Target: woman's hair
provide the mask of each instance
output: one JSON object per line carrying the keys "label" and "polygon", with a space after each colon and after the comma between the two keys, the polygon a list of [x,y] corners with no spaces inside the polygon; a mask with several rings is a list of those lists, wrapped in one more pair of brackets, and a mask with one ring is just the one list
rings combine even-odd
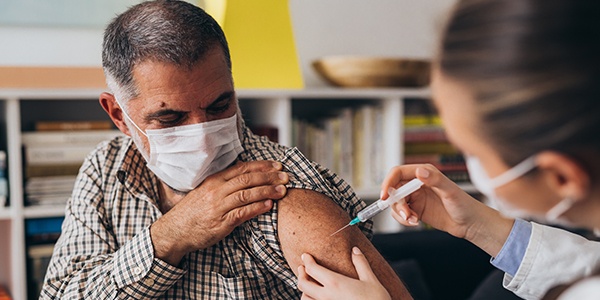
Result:
{"label": "woman's hair", "polygon": [[458,3],[453,14],[447,25],[438,57],[438,63],[444,75],[467,86],[474,96],[479,125],[476,132],[493,146],[507,164],[514,165],[529,156],[544,150],[553,150],[565,154],[585,165],[592,176],[596,167],[589,167],[590,162],[600,162],[600,0],[518,0],[514,1],[498,0],[465,0]]}

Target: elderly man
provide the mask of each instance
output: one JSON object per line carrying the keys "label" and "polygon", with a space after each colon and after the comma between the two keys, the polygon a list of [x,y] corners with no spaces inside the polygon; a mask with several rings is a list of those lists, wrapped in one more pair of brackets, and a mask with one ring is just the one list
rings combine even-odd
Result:
{"label": "elderly man", "polygon": [[370,224],[329,237],[331,233],[349,221],[348,214],[356,214],[364,205],[345,182],[325,168],[308,160],[297,149],[290,149],[253,135],[242,121],[233,85],[228,47],[222,31],[214,20],[199,8],[182,1],[154,1],[138,4],[116,18],[106,29],[103,46],[103,66],[110,92],[100,95],[100,103],[119,129],[127,135],[102,144],[88,156],[82,167],[72,196],[68,203],[62,234],[56,246],[43,287],[42,298],[75,298],[98,299],[132,298],[205,299],[285,299],[300,298],[295,276],[302,252],[311,253],[325,266],[356,278],[350,255],[351,246],[359,246],[374,267],[375,272],[392,294],[410,296],[393,271],[369,242]]}

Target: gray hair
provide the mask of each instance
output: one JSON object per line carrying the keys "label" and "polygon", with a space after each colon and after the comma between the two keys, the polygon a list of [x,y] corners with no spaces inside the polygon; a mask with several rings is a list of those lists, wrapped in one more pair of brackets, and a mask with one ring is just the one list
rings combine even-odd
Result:
{"label": "gray hair", "polygon": [[170,0],[160,0],[141,3],[130,8],[125,12],[119,15],[107,26],[104,35],[102,54],[102,64],[108,87],[123,105],[130,99],[138,95],[138,91],[132,75],[133,66],[137,63],[148,60],[171,63],[184,67],[191,68],[213,47],[218,46],[222,49],[228,66],[231,71],[231,63],[228,45],[222,30],[216,21],[202,9],[187,2]]}

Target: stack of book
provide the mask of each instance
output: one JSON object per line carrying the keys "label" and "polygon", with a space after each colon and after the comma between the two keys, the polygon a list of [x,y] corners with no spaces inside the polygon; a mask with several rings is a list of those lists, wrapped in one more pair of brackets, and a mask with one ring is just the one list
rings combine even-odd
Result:
{"label": "stack of book", "polygon": [[437,168],[449,178],[458,183],[470,182],[465,162],[462,153],[449,142],[445,133],[440,117],[430,105],[428,100],[420,99],[407,99],[405,103],[404,134],[404,143],[405,147],[404,164],[415,164],[428,163],[433,165]]}
{"label": "stack of book", "polygon": [[328,168],[344,179],[356,189],[367,189],[377,187],[386,173],[382,155],[378,155],[382,144],[382,117],[383,113],[380,106],[366,105],[361,107],[351,108],[344,108],[340,110],[332,117],[320,120],[308,120],[293,119],[292,134],[293,144],[310,159],[315,161]]}
{"label": "stack of book", "polygon": [[0,151],[0,208],[6,206],[8,197],[8,189],[7,170],[6,166],[7,166],[6,152],[4,151]]}
{"label": "stack of book", "polygon": [[25,222],[27,239],[28,281],[28,293],[32,299],[37,299],[40,294],[46,272],[53,252],[54,246],[61,232],[61,226],[64,219],[63,217],[30,219]]}
{"label": "stack of book", "polygon": [[25,192],[27,205],[51,205],[64,204],[71,194],[77,173],[86,156],[102,141],[111,139],[120,134],[119,130],[111,129],[111,121],[99,121],[97,122],[41,122],[36,125],[36,131],[22,133],[22,141],[24,149],[25,171]]}

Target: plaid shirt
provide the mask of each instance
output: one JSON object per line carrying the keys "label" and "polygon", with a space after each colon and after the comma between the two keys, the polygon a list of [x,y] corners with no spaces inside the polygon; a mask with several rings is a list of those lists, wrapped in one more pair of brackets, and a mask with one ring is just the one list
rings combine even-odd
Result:
{"label": "plaid shirt", "polygon": [[[135,298],[140,299],[160,298],[169,299],[297,299],[301,296],[296,284],[297,279],[286,261],[277,238],[278,209],[276,203],[271,211],[245,222],[214,246],[186,254],[180,266],[172,266],[155,257],[148,227],[163,215],[157,206],[159,180],[146,166],[144,160],[129,137],[118,137],[97,147],[86,159],[80,170],[73,194],[67,205],[61,236],[56,245],[44,282],[41,299],[70,299],[74,298],[97,299]],[[357,198],[349,185],[326,168],[308,160],[295,148],[289,148],[270,142],[265,137],[256,137],[245,127],[243,142],[244,152],[237,158],[243,161],[272,160],[281,162],[290,179],[287,187],[314,190],[327,196],[353,216],[366,205]],[[369,238],[371,234],[371,222],[360,228]]]}

